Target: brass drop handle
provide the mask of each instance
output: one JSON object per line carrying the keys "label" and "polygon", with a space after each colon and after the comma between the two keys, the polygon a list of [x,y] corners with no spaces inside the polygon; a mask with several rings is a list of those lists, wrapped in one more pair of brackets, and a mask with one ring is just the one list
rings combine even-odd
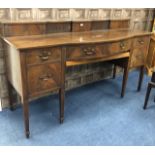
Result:
{"label": "brass drop handle", "polygon": [[39,77],[40,80],[45,81],[46,81],[52,78],[52,75],[50,74],[46,74],[44,75]]}
{"label": "brass drop handle", "polygon": [[143,40],[139,40],[140,45],[141,44],[144,44],[144,41]]}
{"label": "brass drop handle", "polygon": [[120,44],[121,49],[125,49],[125,45],[122,41]]}
{"label": "brass drop handle", "polygon": [[48,60],[50,55],[52,54],[49,52],[44,51],[43,53],[39,55],[39,56],[42,61],[47,61]]}

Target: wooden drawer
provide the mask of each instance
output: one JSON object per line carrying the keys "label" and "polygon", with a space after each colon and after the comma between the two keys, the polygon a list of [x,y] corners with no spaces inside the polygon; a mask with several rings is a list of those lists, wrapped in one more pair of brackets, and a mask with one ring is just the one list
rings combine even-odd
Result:
{"label": "wooden drawer", "polygon": [[84,45],[82,46],[73,46],[68,48],[66,52],[66,56],[67,60],[77,60],[94,59],[100,57],[101,57],[105,54],[101,53],[104,51],[104,46],[100,45],[97,46],[93,45]]}
{"label": "wooden drawer", "polygon": [[56,48],[49,48],[35,49],[27,51],[26,62],[29,65],[34,64],[38,64],[46,62],[59,61],[61,60],[61,48],[54,47]]}
{"label": "wooden drawer", "polygon": [[107,56],[116,54],[127,51],[131,48],[131,40],[124,40],[126,41],[121,41],[113,43],[107,43],[100,45],[102,44],[96,45],[90,45],[92,44],[88,45],[74,46],[68,48],[67,51],[66,56],[68,61],[75,60],[90,59],[101,58]]}
{"label": "wooden drawer", "polygon": [[91,29],[91,22],[73,22],[72,25],[72,30],[73,32],[77,32],[90,31]]}
{"label": "wooden drawer", "polygon": [[137,47],[144,47],[148,46],[148,45],[150,38],[151,37],[145,36],[143,37],[138,37],[134,39],[134,45],[132,46]]}
{"label": "wooden drawer", "polygon": [[58,63],[53,63],[41,65],[37,65],[29,67],[27,72],[28,80],[28,91],[29,95],[34,95],[50,91],[51,90],[59,87],[61,82],[61,63],[60,63],[56,62]]}
{"label": "wooden drawer", "polygon": [[106,50],[110,52],[107,52],[111,54],[111,55],[116,54],[121,52],[125,52],[131,49],[131,40],[123,40],[118,42],[112,43],[108,43],[106,46]]}

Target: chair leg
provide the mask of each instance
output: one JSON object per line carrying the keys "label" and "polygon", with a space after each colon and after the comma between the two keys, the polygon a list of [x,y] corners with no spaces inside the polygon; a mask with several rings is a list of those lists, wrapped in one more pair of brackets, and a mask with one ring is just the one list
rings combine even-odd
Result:
{"label": "chair leg", "polygon": [[149,82],[146,95],[144,104],[143,109],[146,109],[148,102],[148,98],[149,100],[150,93],[152,86]]}
{"label": "chair leg", "polygon": [[140,70],[139,79],[137,90],[138,91],[142,90],[141,89],[143,79],[144,75],[144,66],[141,66]]}
{"label": "chair leg", "polygon": [[116,75],[117,66],[114,64],[113,73],[113,79],[115,79]]}

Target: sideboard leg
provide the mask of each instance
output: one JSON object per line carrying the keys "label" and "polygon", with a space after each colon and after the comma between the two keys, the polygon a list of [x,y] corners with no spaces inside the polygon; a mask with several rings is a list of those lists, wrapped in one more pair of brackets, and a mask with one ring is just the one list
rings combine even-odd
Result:
{"label": "sideboard leg", "polygon": [[128,70],[129,72],[128,65],[128,61],[129,61],[128,59],[124,66],[124,70],[123,79],[122,85],[121,96],[123,98],[125,94],[125,91],[128,78]]}
{"label": "sideboard leg", "polygon": [[114,64],[113,73],[113,79],[115,79],[116,75],[117,66]]}
{"label": "sideboard leg", "polygon": [[60,123],[63,123],[64,119],[64,102],[65,94],[65,90],[62,88],[60,88],[59,91],[59,102],[60,116]]}
{"label": "sideboard leg", "polygon": [[141,89],[143,79],[144,75],[144,66],[142,66],[140,67],[139,80],[137,90],[138,91],[142,90]]}
{"label": "sideboard leg", "polygon": [[9,101],[10,109],[11,111],[15,110],[13,102],[13,92],[12,87],[9,81],[8,82],[8,87]]}
{"label": "sideboard leg", "polygon": [[146,95],[144,104],[143,109],[145,110],[147,108],[148,100],[150,95],[151,89],[152,87],[150,83],[148,83],[148,86]]}
{"label": "sideboard leg", "polygon": [[23,107],[24,117],[25,131],[25,134],[26,138],[29,138],[30,134],[29,129],[29,104],[27,100],[26,99],[23,103]]}

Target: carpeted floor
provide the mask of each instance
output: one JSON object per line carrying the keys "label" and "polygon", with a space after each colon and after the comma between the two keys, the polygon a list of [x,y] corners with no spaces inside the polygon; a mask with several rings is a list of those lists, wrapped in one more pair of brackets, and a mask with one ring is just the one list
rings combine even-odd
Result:
{"label": "carpeted floor", "polygon": [[142,90],[140,93],[136,92],[138,76],[138,72],[136,71],[130,73],[125,96],[122,100],[120,97],[120,92],[121,88],[122,76],[117,77],[115,80],[111,79],[91,84],[72,90],[66,93],[65,110],[65,121],[60,126],[58,118],[59,112],[58,96],[56,95],[43,98],[33,102],[30,106],[30,124],[31,138],[27,140],[24,135],[23,118],[22,107],[18,108],[13,112],[6,110],[0,113],[0,145],[155,145],[155,104],[153,101],[155,91],[152,90],[147,111],[142,110],[146,91],[147,83],[151,78],[145,76]]}

